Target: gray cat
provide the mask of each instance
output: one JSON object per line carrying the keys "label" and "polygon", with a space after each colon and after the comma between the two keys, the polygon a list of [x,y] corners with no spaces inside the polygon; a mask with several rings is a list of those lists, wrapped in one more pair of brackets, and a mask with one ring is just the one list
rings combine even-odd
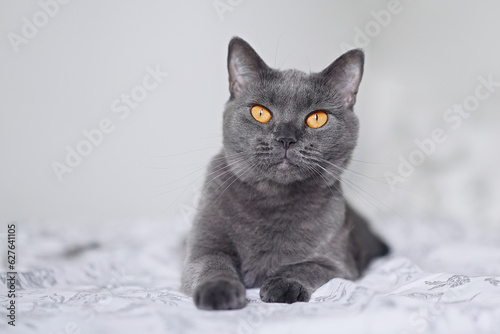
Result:
{"label": "gray cat", "polygon": [[309,301],[312,292],[332,278],[357,279],[372,258],[388,253],[388,247],[369,230],[367,223],[348,206],[341,193],[340,177],[350,158],[358,138],[358,119],[352,111],[363,72],[364,54],[360,49],[347,52],[320,73],[306,74],[296,70],[279,71],[268,67],[252,48],[242,39],[234,37],[229,44],[228,64],[230,98],[226,105],[223,117],[223,149],[210,163],[201,202],[188,242],[188,252],[182,280],[183,290],[193,297],[197,308],[213,310],[237,309],[246,306],[245,288],[260,287],[260,297],[265,302],[289,303]]}

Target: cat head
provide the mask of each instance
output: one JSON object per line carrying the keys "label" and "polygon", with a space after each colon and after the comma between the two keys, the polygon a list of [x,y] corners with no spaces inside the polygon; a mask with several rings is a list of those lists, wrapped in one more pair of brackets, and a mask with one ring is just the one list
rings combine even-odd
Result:
{"label": "cat head", "polygon": [[228,165],[238,178],[247,182],[267,182],[285,185],[303,182],[312,179],[321,179],[330,184],[334,184],[351,157],[358,138],[358,121],[353,109],[363,72],[364,54],[360,49],[350,51],[344,54],[321,72],[308,74],[295,70],[278,70],[268,67],[247,42],[235,36],[229,44],[228,61],[230,98],[226,105],[223,120],[223,132],[224,152]]}

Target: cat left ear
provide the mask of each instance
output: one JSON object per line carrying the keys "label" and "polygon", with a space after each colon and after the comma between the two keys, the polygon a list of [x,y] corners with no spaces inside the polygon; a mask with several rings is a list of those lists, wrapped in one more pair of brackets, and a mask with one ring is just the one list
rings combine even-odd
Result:
{"label": "cat left ear", "polygon": [[269,70],[269,68],[248,43],[239,37],[235,37],[229,42],[228,55],[229,87],[231,95],[231,99],[238,96],[244,88],[250,81],[255,80],[261,71]]}
{"label": "cat left ear", "polygon": [[345,53],[324,70],[321,73],[333,87],[332,87],[339,95],[344,109],[351,109],[354,105],[356,101],[356,97],[363,73],[364,59],[364,52],[360,49],[355,49]]}

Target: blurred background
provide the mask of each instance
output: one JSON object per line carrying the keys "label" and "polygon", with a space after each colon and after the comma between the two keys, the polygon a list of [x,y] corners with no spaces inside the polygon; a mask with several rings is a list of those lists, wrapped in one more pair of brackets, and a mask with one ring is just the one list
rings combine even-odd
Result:
{"label": "blurred background", "polygon": [[0,5],[0,181],[0,221],[67,224],[155,219],[190,223],[203,180],[205,164],[221,147],[221,123],[223,107],[229,96],[226,67],[227,45],[232,35],[246,39],[270,67],[319,72],[349,48],[362,47],[366,54],[365,73],[355,108],[361,123],[361,138],[344,185],[345,193],[360,211],[381,222],[391,219],[418,219],[437,220],[490,228],[500,226],[500,160],[499,153],[500,57],[498,2],[409,0],[393,1],[243,1],[239,0],[191,1],[128,1],[66,0],[14,1],[1,0]]}

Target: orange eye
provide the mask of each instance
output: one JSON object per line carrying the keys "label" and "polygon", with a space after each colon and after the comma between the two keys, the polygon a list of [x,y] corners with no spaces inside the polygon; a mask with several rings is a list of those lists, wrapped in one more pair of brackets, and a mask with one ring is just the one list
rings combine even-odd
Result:
{"label": "orange eye", "polygon": [[271,118],[271,114],[269,110],[264,107],[258,105],[251,107],[251,113],[254,119],[261,123],[267,123]]}
{"label": "orange eye", "polygon": [[314,128],[318,128],[322,126],[327,122],[328,116],[325,112],[321,111],[317,111],[312,113],[306,118],[306,122],[309,127]]}

